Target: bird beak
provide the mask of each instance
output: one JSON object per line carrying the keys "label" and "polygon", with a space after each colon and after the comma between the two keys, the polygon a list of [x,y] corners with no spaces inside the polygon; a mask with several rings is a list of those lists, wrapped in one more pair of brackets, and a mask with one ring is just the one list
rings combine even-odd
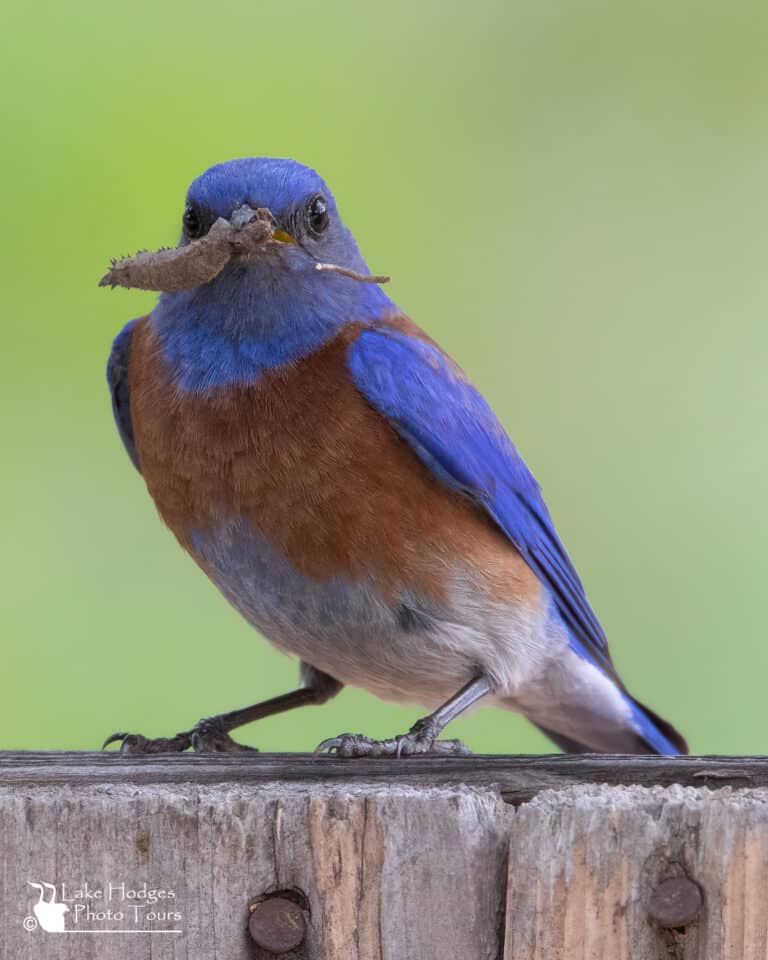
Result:
{"label": "bird beak", "polygon": [[[242,229],[256,217],[261,215],[260,219],[265,219],[264,214],[267,214],[272,220],[273,227],[276,227],[276,221],[269,211],[261,210],[256,210],[248,204],[243,204],[234,210],[230,218],[230,223],[237,229]],[[273,229],[272,240],[284,243],[296,244],[295,238],[285,231],[280,229]]]}

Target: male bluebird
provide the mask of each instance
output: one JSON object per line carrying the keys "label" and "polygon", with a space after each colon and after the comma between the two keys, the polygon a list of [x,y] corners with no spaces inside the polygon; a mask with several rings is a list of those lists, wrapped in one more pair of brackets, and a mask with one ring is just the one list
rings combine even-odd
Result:
{"label": "male bluebird", "polygon": [[[348,683],[385,699],[422,705],[433,711],[404,734],[380,742],[359,734],[341,734],[318,747],[345,757],[466,752],[461,741],[436,739],[449,721],[480,700],[524,714],[565,752],[687,753],[686,741],[674,728],[628,694],[612,663],[607,642],[531,473],[487,403],[458,366],[373,283],[358,282],[368,270],[326,184],[312,169],[288,159],[245,158],[212,166],[189,187],[178,255],[188,265],[205,242],[216,268],[152,287],[163,291],[152,313],[129,323],[115,339],[107,370],[115,418],[128,454],[143,476],[163,521],[232,605],[279,649],[300,658],[301,689],[206,721],[169,739],[115,733],[123,751],[240,750],[228,733],[242,724],[302,705],[324,703]],[[271,228],[262,243],[232,245],[222,259],[219,236],[235,237],[266,216]],[[317,268],[330,260],[353,275]]]}

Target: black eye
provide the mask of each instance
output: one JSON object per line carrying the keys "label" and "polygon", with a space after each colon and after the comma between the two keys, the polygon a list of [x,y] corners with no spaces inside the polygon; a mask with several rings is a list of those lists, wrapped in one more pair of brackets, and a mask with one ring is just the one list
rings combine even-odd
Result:
{"label": "black eye", "polygon": [[207,232],[207,225],[203,216],[198,208],[192,204],[188,204],[185,209],[182,220],[184,235],[190,239],[197,239]]}
{"label": "black eye", "polygon": [[309,227],[312,232],[316,234],[320,234],[328,227],[329,221],[327,202],[321,195],[317,195],[310,200],[307,207],[307,215]]}

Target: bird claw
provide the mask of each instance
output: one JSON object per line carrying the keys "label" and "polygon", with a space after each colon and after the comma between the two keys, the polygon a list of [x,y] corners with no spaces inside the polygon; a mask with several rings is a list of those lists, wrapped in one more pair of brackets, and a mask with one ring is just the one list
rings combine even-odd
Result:
{"label": "bird claw", "polygon": [[143,755],[177,753],[185,751],[191,744],[190,734],[178,734],[172,738],[159,738],[151,739],[139,734],[133,734],[125,732],[119,732],[113,734],[104,741],[101,750],[105,750],[111,743],[120,742],[119,752],[131,755]]}
{"label": "bird claw", "polygon": [[191,731],[191,741],[192,749],[196,752],[207,753],[211,752],[224,753],[259,752],[257,748],[236,742],[228,733],[220,717],[212,717],[200,720]]}
{"label": "bird claw", "polygon": [[113,734],[105,740],[102,749],[115,742],[120,742],[120,752],[131,755],[144,755],[180,753],[190,749],[200,753],[220,752],[224,753],[247,752],[259,752],[256,748],[237,743],[228,733],[219,717],[203,718],[189,731],[177,734],[171,738],[148,738],[140,734],[121,732]]}
{"label": "bird claw", "polygon": [[389,757],[396,758],[420,755],[435,756],[462,756],[471,755],[471,751],[461,740],[438,740],[433,736],[426,736],[419,731],[413,731],[385,740],[378,740],[359,734],[347,733],[322,741],[313,752],[316,757],[326,752],[330,755],[347,758],[370,758]]}

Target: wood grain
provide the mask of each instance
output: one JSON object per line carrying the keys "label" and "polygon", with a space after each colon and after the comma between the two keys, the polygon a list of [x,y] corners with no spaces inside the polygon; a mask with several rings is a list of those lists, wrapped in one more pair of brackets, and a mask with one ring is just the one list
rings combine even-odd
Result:
{"label": "wood grain", "polygon": [[477,755],[469,757],[338,760],[327,756],[316,758],[309,754],[281,754],[269,753],[206,755],[181,754],[156,757],[133,757],[107,752],[0,752],[0,783],[9,785],[125,783],[150,784],[194,782],[200,784],[229,783],[248,784],[283,783],[390,784],[432,786],[463,784],[497,790],[508,804],[528,802],[541,791],[588,783],[622,786],[666,786],[677,784],[699,787],[768,787],[768,757],[705,756],[678,757],[595,755]]}
{"label": "wood grain", "polygon": [[[256,952],[246,933],[249,903],[268,891],[299,890],[309,899],[308,931],[303,951],[295,955],[310,960],[398,960],[402,958],[492,960],[500,955],[505,881],[507,821],[513,812],[495,794],[464,787],[421,789],[397,786],[371,788],[157,784],[0,789],[0,843],[4,864],[0,873],[1,957],[11,959],[81,960],[95,956],[104,960],[243,960],[270,955]],[[86,882],[93,888],[147,882],[154,889],[173,890],[181,922],[153,924],[158,929],[181,929],[181,934],[83,934],[77,936],[23,929],[37,897],[26,881],[66,884],[68,891]],[[80,920],[82,929],[126,926]]]}
{"label": "wood grain", "polygon": [[[656,960],[663,957],[688,960],[764,960],[768,954],[768,790],[698,790],[679,786],[665,789],[581,787],[543,794],[517,810],[510,834],[505,960],[584,960],[604,957],[613,960]],[[662,931],[649,919],[647,908],[651,893],[660,880],[684,875],[698,883],[703,892],[703,908],[697,922],[681,931]]]}
{"label": "wood grain", "polygon": [[[306,905],[307,934],[303,945],[282,960],[588,960],[732,960],[768,958],[768,794],[767,758],[547,757],[486,757],[361,761],[288,755],[133,757],[112,754],[0,753],[0,957],[4,960],[270,960],[247,936],[249,905],[278,890]],[[76,935],[24,928],[38,897],[27,881],[55,884],[58,897],[87,885],[171,890],[180,919],[149,919],[140,897],[138,922],[118,924],[76,916],[79,901],[70,897],[65,929],[111,931]],[[648,916],[648,902],[659,881],[686,874],[703,890],[703,907],[697,919],[683,930],[659,929]],[[114,926],[140,927],[142,933],[117,934]]]}

